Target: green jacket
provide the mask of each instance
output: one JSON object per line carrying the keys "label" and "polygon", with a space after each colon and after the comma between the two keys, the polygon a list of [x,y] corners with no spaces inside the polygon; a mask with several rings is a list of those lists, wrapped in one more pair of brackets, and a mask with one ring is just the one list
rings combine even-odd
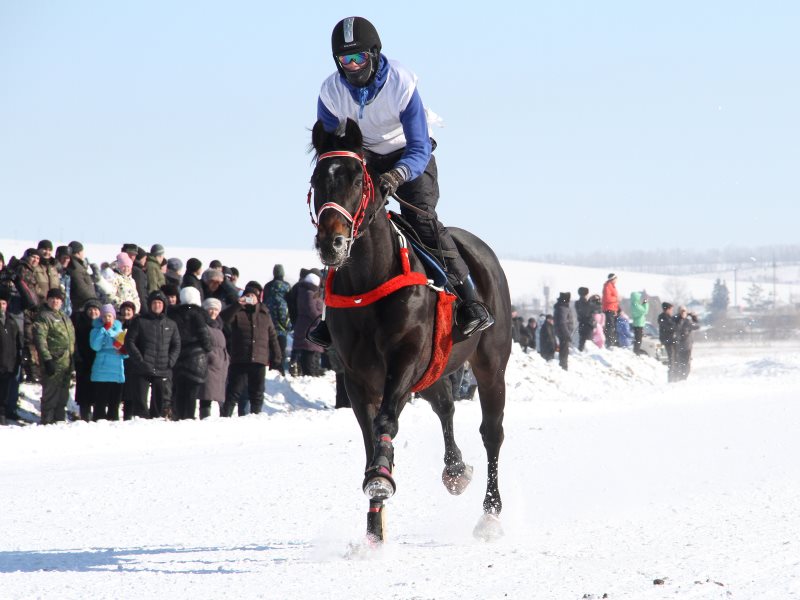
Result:
{"label": "green jacket", "polygon": [[[148,285],[148,294],[161,288],[166,282],[164,274],[161,269],[161,265],[159,258],[148,255],[145,266]],[[141,299],[143,304],[145,304],[145,299]]]}
{"label": "green jacket", "polygon": [[631,303],[631,318],[633,327],[644,327],[646,320],[646,316],[648,312],[648,307],[645,301],[642,300],[642,293],[637,291],[631,293],[630,301]]}
{"label": "green jacket", "polygon": [[56,361],[60,367],[68,367],[72,364],[73,356],[75,352],[75,331],[71,320],[61,311],[54,311],[46,304],[41,307],[38,315],[33,325],[33,337],[35,345],[42,363],[52,359]]}

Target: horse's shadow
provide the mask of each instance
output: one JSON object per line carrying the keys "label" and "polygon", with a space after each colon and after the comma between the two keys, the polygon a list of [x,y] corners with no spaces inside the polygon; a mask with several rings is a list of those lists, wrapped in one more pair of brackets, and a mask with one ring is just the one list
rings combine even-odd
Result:
{"label": "horse's shadow", "polygon": [[[143,547],[121,548],[91,548],[87,549],[0,551],[0,573],[65,572],[101,572],[106,571],[147,572],[165,574],[238,574],[249,571],[248,564],[281,563],[298,558],[298,552],[307,549],[310,545],[299,542],[290,542],[271,545],[254,545],[235,547]],[[211,552],[214,556],[209,558]]]}

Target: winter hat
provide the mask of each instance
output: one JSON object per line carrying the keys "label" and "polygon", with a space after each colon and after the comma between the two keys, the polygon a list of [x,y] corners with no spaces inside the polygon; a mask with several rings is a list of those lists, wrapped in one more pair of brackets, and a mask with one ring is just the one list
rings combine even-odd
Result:
{"label": "winter hat", "polygon": [[134,314],[135,312],[136,314],[136,308],[133,302],[129,301],[124,301],[120,306],[120,311],[121,313],[124,308],[130,308]]}
{"label": "winter hat", "polygon": [[202,268],[202,264],[200,260],[193,257],[188,260],[186,266],[187,272],[191,273],[195,273]]}
{"label": "winter hat", "polygon": [[101,309],[102,307],[100,301],[95,298],[91,298],[84,302],[81,310],[84,312],[90,308],[94,308]]}
{"label": "winter hat", "polygon": [[180,294],[179,296],[181,304],[185,304],[199,306],[201,305],[201,296],[200,292],[195,288],[190,286],[184,288],[180,290]]}
{"label": "winter hat", "polygon": [[232,269],[226,266],[222,266],[222,271],[223,275],[227,278],[231,278],[233,274]]}
{"label": "winter hat", "polygon": [[151,247],[150,251],[150,255],[155,256],[163,256],[165,252],[165,251],[164,247],[160,244],[153,244]]}
{"label": "winter hat", "polygon": [[72,241],[68,244],[71,254],[75,254],[80,252],[84,250],[83,246],[80,242],[76,241]]}
{"label": "winter hat", "polygon": [[53,243],[49,240],[40,240],[37,246],[37,250],[47,249],[52,251],[53,249]]}
{"label": "winter hat", "polygon": [[311,270],[310,268],[310,273],[314,273],[315,274],[321,279],[322,277],[322,273],[320,269],[318,268],[312,268]]}
{"label": "winter hat", "polygon": [[243,295],[248,294],[254,294],[260,298],[263,290],[262,286],[256,281],[249,281],[244,288]]}
{"label": "winter hat", "polygon": [[618,277],[613,273],[609,273],[607,279],[609,281],[616,279]]}
{"label": "winter hat", "polygon": [[559,301],[569,302],[571,297],[571,293],[569,292],[561,292],[559,295]]}
{"label": "winter hat", "polygon": [[220,310],[222,309],[222,305],[221,301],[215,298],[206,298],[202,304],[202,308],[206,310],[213,309]]}
{"label": "winter hat", "polygon": [[54,298],[58,298],[65,301],[65,295],[63,291],[59,288],[51,288],[47,293],[47,299]]}
{"label": "winter hat", "polygon": [[23,258],[27,258],[33,256],[41,257],[37,249],[31,248],[27,248],[23,255]]}
{"label": "winter hat", "polygon": [[116,319],[116,311],[113,305],[111,304],[106,304],[101,307],[100,311],[101,317],[105,316],[107,314],[112,314]]}
{"label": "winter hat", "polygon": [[121,267],[124,266],[131,267],[133,266],[133,262],[129,255],[124,252],[120,252],[116,258],[117,265]]}
{"label": "winter hat", "polygon": [[319,286],[320,282],[320,277],[315,273],[311,272],[306,275],[302,281],[311,283],[316,286]]}
{"label": "winter hat", "polygon": [[666,310],[673,307],[673,306],[671,303],[667,302],[663,302],[662,305],[662,309],[665,310]]}
{"label": "winter hat", "polygon": [[121,252],[137,255],[138,253],[138,245],[134,243],[124,243],[121,248]]}
{"label": "winter hat", "polygon": [[0,300],[5,300],[7,303],[10,299],[11,295],[10,291],[7,287],[3,286],[4,287],[0,287]]}
{"label": "winter hat", "polygon": [[68,246],[58,246],[55,255],[57,259],[62,257],[65,256],[69,256],[70,252]]}
{"label": "winter hat", "polygon": [[154,301],[157,300],[161,301],[164,305],[166,307],[168,303],[165,294],[160,290],[155,290],[148,295],[148,306],[151,306]]}
{"label": "winter hat", "polygon": [[183,262],[178,258],[171,258],[167,260],[167,269],[178,272],[183,268]]}
{"label": "winter hat", "polygon": [[273,277],[277,279],[283,279],[285,275],[285,271],[283,265],[281,264],[276,264],[273,268]]}
{"label": "winter hat", "polygon": [[143,259],[147,257],[147,253],[145,249],[141,247],[137,247],[136,256],[136,260],[138,261]]}
{"label": "winter hat", "polygon": [[579,296],[584,296],[588,295],[589,291],[588,288],[584,287],[580,287],[579,286],[578,291]]}
{"label": "winter hat", "polygon": [[202,275],[202,280],[207,283],[214,280],[223,281],[224,277],[221,271],[216,269],[210,268],[204,271]]}
{"label": "winter hat", "polygon": [[180,297],[180,292],[179,287],[173,284],[168,284],[166,283],[160,287],[161,291],[168,297],[172,296],[176,297]]}

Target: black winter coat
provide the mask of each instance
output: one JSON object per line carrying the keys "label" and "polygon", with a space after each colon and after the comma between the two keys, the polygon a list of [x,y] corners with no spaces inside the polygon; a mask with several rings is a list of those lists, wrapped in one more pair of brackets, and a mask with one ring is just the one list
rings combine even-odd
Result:
{"label": "black winter coat", "polygon": [[554,326],[546,320],[540,328],[539,339],[539,352],[543,357],[548,359],[553,357],[556,350],[556,339]]}
{"label": "black winter coat", "polygon": [[93,321],[84,311],[72,313],[71,318],[75,331],[76,341],[75,364],[76,373],[90,377],[96,353],[90,346],[90,334],[93,327]]}
{"label": "black winter coat", "polygon": [[563,301],[559,300],[554,307],[554,326],[556,335],[562,343],[568,344],[574,330],[574,319],[568,301]]}
{"label": "black winter coat", "polygon": [[577,318],[579,324],[590,328],[594,328],[594,320],[593,316],[595,313],[595,309],[586,297],[581,297],[575,301],[575,307]]}
{"label": "black winter coat", "polygon": [[201,295],[201,299],[204,300],[204,289],[202,284],[199,278],[192,273],[187,273],[184,274],[180,287],[182,289],[186,287],[193,287],[199,291]]}
{"label": "black winter coat", "polygon": [[238,304],[239,292],[235,286],[226,278],[217,289],[213,292],[207,287],[205,283],[202,283],[202,290],[201,294],[204,299],[213,298],[220,300],[224,307]]}
{"label": "black winter coat", "polygon": [[261,303],[244,308],[238,302],[221,311],[220,317],[230,328],[230,334],[229,347],[231,359],[231,364],[254,363],[268,365],[272,362],[279,362],[282,358],[276,329],[266,306]]}
{"label": "black winter coat", "polygon": [[180,354],[181,346],[180,336],[176,323],[162,312],[158,315],[149,313],[131,321],[124,341],[134,373],[145,375],[171,378],[172,370],[176,363]]}
{"label": "black winter coat", "polygon": [[208,367],[207,354],[211,349],[211,340],[206,319],[206,311],[195,305],[187,304],[177,306],[168,314],[177,325],[181,342],[181,350],[174,371],[176,376],[180,375],[196,383],[205,383]]}
{"label": "black winter coat", "polygon": [[70,298],[73,309],[73,311],[78,312],[82,311],[83,306],[87,300],[97,298],[94,284],[88,271],[82,260],[73,256],[67,267],[67,271],[70,276]]}
{"label": "black winter coat", "polygon": [[131,275],[135,283],[136,289],[140,299],[141,307],[140,312],[143,313],[148,312],[147,302],[146,300],[148,296],[148,282],[146,272],[138,264],[134,263],[132,270]]}
{"label": "black winter coat", "polygon": [[677,332],[675,318],[663,312],[658,316],[659,330],[659,337],[662,344],[675,344],[677,340]]}
{"label": "black winter coat", "polygon": [[[6,312],[4,322],[0,323],[0,374],[8,374],[16,372],[21,360],[22,341],[18,325],[15,319]],[[4,407],[0,407],[0,410],[4,410]]]}
{"label": "black winter coat", "polygon": [[691,315],[689,317],[683,318],[679,316],[675,318],[677,346],[679,352],[691,352],[693,345],[693,337],[692,332],[696,330],[700,327],[695,316]]}

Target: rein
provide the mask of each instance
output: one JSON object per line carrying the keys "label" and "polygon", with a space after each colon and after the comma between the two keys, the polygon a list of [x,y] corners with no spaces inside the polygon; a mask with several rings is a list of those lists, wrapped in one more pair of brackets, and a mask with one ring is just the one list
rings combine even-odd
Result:
{"label": "rein", "polygon": [[353,242],[364,233],[359,231],[365,217],[368,206],[374,199],[374,185],[366,167],[366,159],[357,153],[349,151],[329,151],[318,156],[317,163],[325,159],[342,157],[355,159],[360,162],[363,174],[362,194],[361,199],[355,213],[351,215],[349,211],[336,202],[325,202],[320,208],[315,217],[311,208],[311,200],[314,186],[310,186],[307,197],[307,203],[312,224],[318,228],[322,213],[326,210],[334,210],[344,217],[351,225],[350,237],[346,239],[347,247],[347,256],[349,257]]}

